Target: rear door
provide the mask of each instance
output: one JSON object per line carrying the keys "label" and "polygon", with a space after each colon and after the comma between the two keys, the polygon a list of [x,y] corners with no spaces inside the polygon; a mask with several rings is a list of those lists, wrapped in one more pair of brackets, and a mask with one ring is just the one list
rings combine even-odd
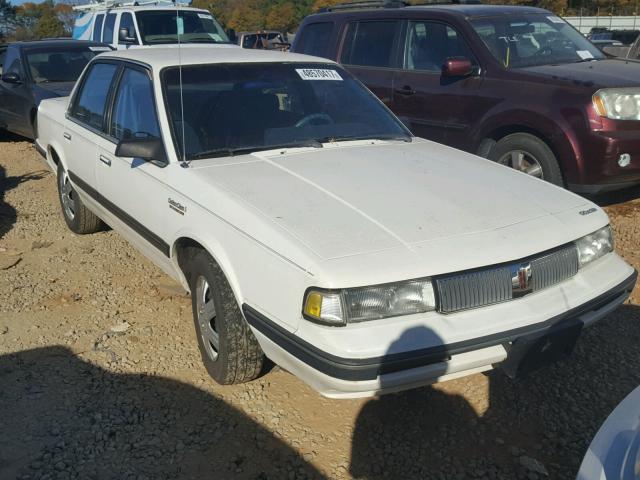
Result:
{"label": "rear door", "polygon": [[389,107],[392,101],[392,90],[394,70],[398,65],[398,48],[402,23],[400,20],[372,20],[351,22],[347,26],[339,61]]}
{"label": "rear door", "polygon": [[478,90],[482,81],[479,75],[459,78],[443,77],[442,68],[447,58],[454,57],[465,57],[470,59],[478,70],[478,63],[467,42],[461,34],[451,25],[435,20],[407,21],[404,37],[402,67],[394,76],[392,109],[412,131],[415,135],[463,149],[470,144],[469,131],[476,114]]}

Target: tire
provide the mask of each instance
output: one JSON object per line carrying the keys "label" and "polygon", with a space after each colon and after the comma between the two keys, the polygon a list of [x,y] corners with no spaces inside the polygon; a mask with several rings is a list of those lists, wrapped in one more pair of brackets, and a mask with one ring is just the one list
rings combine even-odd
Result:
{"label": "tire", "polygon": [[243,383],[255,379],[260,375],[266,359],[259,344],[249,327],[239,307],[233,292],[221,269],[211,256],[201,248],[190,247],[184,253],[183,268],[190,286],[193,316],[197,340],[203,363],[208,373],[217,383],[225,385]]}
{"label": "tire", "polygon": [[57,177],[58,192],[62,213],[66,223],[70,230],[77,234],[87,234],[94,233],[100,230],[102,226],[101,220],[92,212],[86,207],[71,185],[68,175],[61,163],[59,163]]}
{"label": "tire", "polygon": [[489,154],[489,159],[502,164],[547,181],[553,184],[563,187],[564,183],[561,169],[557,160],[554,154],[547,144],[536,136],[526,133],[515,133],[506,136],[497,142],[491,150]]}

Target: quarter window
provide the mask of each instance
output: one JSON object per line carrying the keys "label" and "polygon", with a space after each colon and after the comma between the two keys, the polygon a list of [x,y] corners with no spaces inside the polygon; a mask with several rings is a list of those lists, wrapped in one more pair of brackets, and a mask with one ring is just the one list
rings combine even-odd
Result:
{"label": "quarter window", "polygon": [[132,138],[160,137],[159,127],[155,107],[152,84],[146,72],[127,68],[121,79],[112,116],[111,129],[111,135],[119,140]]}
{"label": "quarter window", "polygon": [[465,57],[476,63],[472,54],[466,42],[452,27],[437,22],[413,21],[408,24],[404,63],[404,67],[409,70],[441,71],[446,59],[452,57]]}
{"label": "quarter window", "polygon": [[393,63],[393,54],[400,25],[399,21],[372,21],[370,22],[363,22],[353,23],[349,25],[341,58],[341,62],[347,65],[381,67],[390,67]]}
{"label": "quarter window", "polygon": [[111,84],[115,73],[118,67],[115,64],[95,63],[87,74],[86,79],[83,83],[72,112],[72,116],[84,123],[99,130],[103,130],[103,123],[107,100]]}
{"label": "quarter window", "polygon": [[96,18],[94,24],[92,39],[93,41],[97,41],[97,42],[101,41],[101,34],[104,17],[103,13],[96,16]]}
{"label": "quarter window", "polygon": [[116,17],[116,13],[111,13],[106,16],[102,38],[102,42],[112,44],[110,43],[114,43],[113,39],[114,35],[114,30]]}
{"label": "quarter window", "polygon": [[306,26],[303,31],[296,50],[305,54],[323,57],[328,57],[328,47],[334,23],[326,22],[320,23],[313,23]]}

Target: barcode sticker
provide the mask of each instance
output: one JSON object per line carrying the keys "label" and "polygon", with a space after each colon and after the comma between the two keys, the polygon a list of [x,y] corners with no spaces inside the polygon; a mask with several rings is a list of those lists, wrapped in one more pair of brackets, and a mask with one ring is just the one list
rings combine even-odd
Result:
{"label": "barcode sticker", "polygon": [[208,14],[201,13],[197,13],[198,17],[204,19],[213,19],[212,15]]}
{"label": "barcode sticker", "polygon": [[111,49],[107,47],[94,46],[90,46],[89,48],[91,51],[98,52],[110,51]]}
{"label": "barcode sticker", "polygon": [[584,50],[577,50],[576,53],[581,59],[585,60],[589,59],[593,59],[594,57],[591,53],[591,52]]}
{"label": "barcode sticker", "polygon": [[337,71],[328,69],[296,69],[296,71],[300,77],[304,80],[320,80],[341,81],[343,80]]}
{"label": "barcode sticker", "polygon": [[565,23],[565,21],[564,20],[557,16],[547,16],[548,20],[549,20],[554,23]]}

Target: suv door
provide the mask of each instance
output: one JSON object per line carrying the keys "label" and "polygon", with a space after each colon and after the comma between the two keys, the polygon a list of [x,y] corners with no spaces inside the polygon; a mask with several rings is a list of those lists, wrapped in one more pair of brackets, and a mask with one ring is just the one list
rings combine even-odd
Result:
{"label": "suv door", "polygon": [[358,21],[348,24],[339,61],[387,105],[392,102],[392,89],[394,70],[398,64],[397,53],[401,27],[401,20],[386,20]]}
{"label": "suv door", "polygon": [[168,261],[168,245],[160,238],[168,230],[165,206],[171,194],[166,184],[166,164],[116,156],[115,152],[119,141],[134,138],[161,137],[151,74],[146,68],[128,64],[123,70],[115,90],[109,125],[109,134],[97,140],[97,179],[99,192],[104,198],[111,218],[120,224],[124,235],[133,243],[160,262]]}
{"label": "suv door", "polygon": [[447,58],[456,57],[467,57],[478,71],[478,63],[466,41],[458,31],[450,25],[437,21],[429,20],[407,21],[402,67],[394,76],[392,109],[412,131],[415,135],[466,150],[470,144],[469,131],[474,115],[474,106],[482,80],[477,74],[466,77],[445,77],[442,73],[442,68]]}
{"label": "suv door", "polygon": [[63,131],[65,156],[67,164],[66,168],[73,184],[87,194],[92,200],[88,201],[88,205],[94,205],[96,201],[97,183],[95,178],[96,156],[96,141],[105,136],[106,128],[107,107],[111,96],[114,79],[119,68],[117,63],[94,62],[82,79],[80,87],[75,95],[68,112],[68,120]]}
{"label": "suv door", "polygon": [[20,79],[20,83],[10,83],[0,79],[0,126],[15,133],[29,137],[33,136],[30,113],[34,102],[29,76],[25,68],[24,60],[22,57],[21,50],[15,46],[10,46],[7,50],[3,67],[3,75],[11,73],[17,74]]}

